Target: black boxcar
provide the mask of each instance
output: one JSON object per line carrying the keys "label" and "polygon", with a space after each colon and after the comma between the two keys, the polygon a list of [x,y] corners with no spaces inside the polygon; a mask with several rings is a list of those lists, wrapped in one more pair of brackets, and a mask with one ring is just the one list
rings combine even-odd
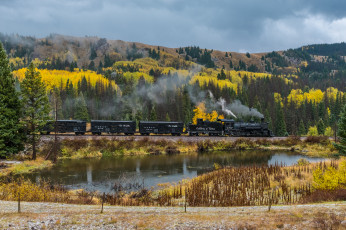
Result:
{"label": "black boxcar", "polygon": [[148,135],[152,133],[155,134],[169,134],[180,136],[183,132],[184,125],[183,122],[175,122],[155,121],[140,121],[139,124],[139,131],[141,135]]}
{"label": "black boxcar", "polygon": [[85,121],[77,120],[59,120],[55,121],[48,121],[44,128],[43,129],[44,133],[49,134],[50,134],[50,132],[65,133],[73,132],[77,135],[84,135],[86,131],[86,123]]}
{"label": "black boxcar", "polygon": [[223,125],[219,122],[202,121],[204,120],[202,119],[197,119],[197,123],[196,125],[192,124],[189,124],[188,128],[188,132],[190,136],[196,135],[197,136],[200,134],[207,134],[210,136],[218,136],[223,135]]}
{"label": "black boxcar", "polygon": [[101,135],[101,133],[107,133],[118,134],[123,133],[126,135],[133,135],[136,131],[136,122],[134,121],[117,121],[97,120],[92,120],[91,123],[91,131],[93,135]]}

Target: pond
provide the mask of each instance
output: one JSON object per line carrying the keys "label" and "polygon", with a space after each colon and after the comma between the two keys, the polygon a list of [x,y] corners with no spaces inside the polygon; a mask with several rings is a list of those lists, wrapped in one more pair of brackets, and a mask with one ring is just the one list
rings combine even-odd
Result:
{"label": "pond", "polygon": [[295,154],[290,152],[270,151],[237,151],[227,152],[223,151],[200,154],[159,155],[115,157],[113,158],[89,159],[67,160],[61,160],[51,169],[28,175],[31,179],[38,182],[43,179],[64,185],[69,189],[84,189],[91,191],[111,192],[115,184],[130,183],[144,184],[146,188],[156,187],[158,184],[169,183],[176,183],[184,179],[192,178],[213,168],[214,163],[224,166],[234,166],[260,164],[280,164],[291,165],[296,163],[298,159],[305,158],[311,162],[322,161],[322,158],[311,158]]}

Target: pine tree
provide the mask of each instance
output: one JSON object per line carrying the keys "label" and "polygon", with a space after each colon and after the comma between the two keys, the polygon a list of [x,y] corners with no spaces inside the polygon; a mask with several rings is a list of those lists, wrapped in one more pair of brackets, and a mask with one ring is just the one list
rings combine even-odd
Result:
{"label": "pine tree", "polygon": [[298,135],[301,136],[306,134],[305,126],[304,125],[303,120],[300,120],[298,131]]}
{"label": "pine tree", "polygon": [[341,154],[346,155],[346,105],[345,105],[340,115],[340,119],[338,123],[338,130],[337,134],[340,139],[340,143],[336,143],[335,146],[339,151]]}
{"label": "pine tree", "polygon": [[273,130],[273,126],[271,116],[270,117],[268,109],[266,109],[265,114],[265,118],[268,123],[268,129],[272,131]]}
{"label": "pine tree", "polygon": [[283,136],[287,135],[286,125],[285,123],[283,111],[279,101],[276,106],[276,114],[275,131],[275,135],[278,136]]}
{"label": "pine tree", "polygon": [[32,159],[35,160],[36,158],[36,145],[39,141],[40,137],[39,133],[47,122],[49,118],[49,112],[50,110],[48,97],[46,93],[46,87],[42,80],[40,73],[34,67],[32,62],[25,74],[25,77],[21,84],[21,90],[23,109],[23,120],[29,135],[31,135],[30,143],[32,148]]}
{"label": "pine tree", "polygon": [[320,135],[324,135],[325,130],[325,126],[323,121],[324,120],[320,119],[317,124],[317,128],[319,136]]}
{"label": "pine tree", "polygon": [[19,121],[21,113],[21,106],[18,94],[15,89],[15,81],[14,81],[6,54],[0,41],[0,158],[6,157],[7,155],[16,153],[23,149],[24,134],[22,131],[22,127]]}
{"label": "pine tree", "polygon": [[62,101],[60,96],[60,92],[58,88],[54,86],[51,92],[50,101],[51,102],[52,114],[54,118],[54,120],[58,120],[63,118],[62,107]]}
{"label": "pine tree", "polygon": [[157,116],[155,108],[155,106],[153,106],[150,113],[149,118],[150,121],[156,121],[157,120]]}
{"label": "pine tree", "polygon": [[171,120],[168,113],[166,113],[165,121],[171,121]]}
{"label": "pine tree", "polygon": [[89,121],[89,116],[86,103],[82,92],[80,92],[79,96],[76,101],[75,110],[76,108],[75,115],[75,119],[86,121]]}
{"label": "pine tree", "polygon": [[135,115],[136,125],[138,129],[139,122],[143,119],[142,111],[140,110],[138,110]]}

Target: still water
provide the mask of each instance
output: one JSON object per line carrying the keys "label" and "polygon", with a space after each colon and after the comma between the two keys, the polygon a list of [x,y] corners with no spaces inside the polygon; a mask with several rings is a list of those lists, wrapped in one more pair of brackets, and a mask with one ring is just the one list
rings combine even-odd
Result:
{"label": "still water", "polygon": [[234,166],[260,164],[270,164],[281,163],[287,165],[291,165],[296,163],[298,159],[304,158],[312,162],[324,160],[320,158],[311,158],[295,154],[285,152],[265,151],[238,151],[224,152],[215,152],[203,154],[191,154],[147,156],[134,156],[94,159],[64,160],[59,161],[54,167],[48,170],[29,175],[30,178],[38,182],[43,179],[64,185],[69,189],[78,189],[82,188],[91,191],[111,192],[115,183],[121,183],[134,182],[143,183],[146,188],[155,187],[159,184],[168,183],[176,183],[184,179],[192,178],[212,168],[215,163],[224,166]]}

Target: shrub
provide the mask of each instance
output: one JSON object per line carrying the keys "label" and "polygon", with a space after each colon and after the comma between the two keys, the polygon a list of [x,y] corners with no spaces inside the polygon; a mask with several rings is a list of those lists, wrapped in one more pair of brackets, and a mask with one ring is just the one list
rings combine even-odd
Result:
{"label": "shrub", "polygon": [[325,129],[324,136],[331,137],[334,135],[333,131],[331,127],[328,127]]}
{"label": "shrub", "polygon": [[339,189],[346,188],[346,159],[343,159],[340,163],[338,169],[331,165],[325,169],[321,167],[319,167],[313,171],[313,179],[314,183],[313,185],[315,189],[326,190],[334,190]]}
{"label": "shrub", "polygon": [[317,126],[313,126],[309,127],[309,129],[307,135],[310,136],[318,136],[318,131]]}
{"label": "shrub", "polygon": [[330,139],[326,136],[309,136],[305,139],[305,143],[314,144],[328,144],[329,140]]}
{"label": "shrub", "polygon": [[301,158],[297,161],[297,165],[300,166],[305,166],[310,164],[311,163],[307,160],[303,158]]}

